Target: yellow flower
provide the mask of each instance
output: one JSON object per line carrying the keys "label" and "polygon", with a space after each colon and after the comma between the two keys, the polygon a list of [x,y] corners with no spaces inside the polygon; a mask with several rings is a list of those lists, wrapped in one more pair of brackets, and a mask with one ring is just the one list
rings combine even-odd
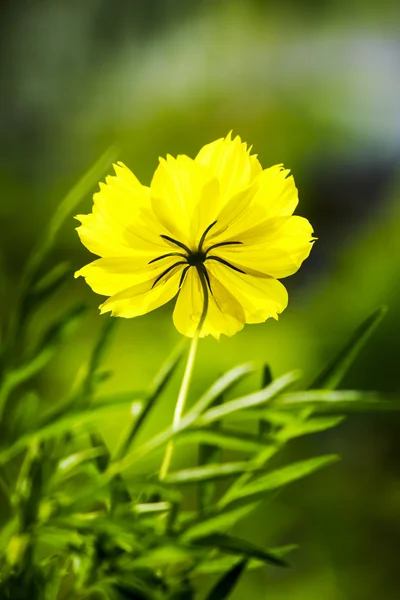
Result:
{"label": "yellow flower", "polygon": [[242,329],[245,323],[260,323],[271,317],[276,318],[288,305],[287,289],[277,280],[295,273],[312,248],[312,227],[304,217],[292,216],[298,202],[298,195],[293,178],[280,164],[263,170],[257,158],[237,136],[233,141],[229,135],[202,148],[194,160],[184,155],[161,159],[149,187],[143,185],[122,162],[115,165],[115,176],[108,176],[95,195],[92,214],[76,217],[82,223],[77,229],[82,243],[92,252],[101,257],[78,271],[75,276],[83,276],[95,292],[109,297],[100,307],[101,313],[110,312],[115,316],[130,318],[145,314],[166,303],[178,294],[173,317],[176,328],[184,335],[191,337],[200,329],[200,336],[225,334],[230,336]]}

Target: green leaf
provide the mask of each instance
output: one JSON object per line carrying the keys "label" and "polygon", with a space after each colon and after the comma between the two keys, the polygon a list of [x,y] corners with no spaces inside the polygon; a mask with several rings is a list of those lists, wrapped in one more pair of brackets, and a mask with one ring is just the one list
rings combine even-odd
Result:
{"label": "green leaf", "polygon": [[[213,454],[215,448],[223,448],[233,450],[240,452],[249,452],[251,453],[258,452],[265,447],[266,442],[260,441],[258,437],[243,433],[229,430],[225,430],[221,431],[209,429],[201,429],[197,430],[187,430],[181,433],[177,440],[176,445],[190,443],[200,443],[209,448],[213,449],[211,453],[208,457]],[[209,461],[200,463],[202,464],[208,464]]]}
{"label": "green leaf", "polygon": [[276,408],[288,410],[296,410],[307,407],[312,407],[314,412],[339,412],[400,410],[400,399],[399,395],[389,395],[376,392],[368,392],[348,390],[328,391],[330,390],[310,390],[308,391],[300,391],[282,395],[276,402]]}
{"label": "green leaf", "polygon": [[245,517],[255,509],[260,504],[259,500],[249,499],[245,498],[233,506],[225,506],[214,509],[207,514],[197,516],[186,522],[182,523],[182,532],[181,536],[184,541],[194,540],[208,535],[213,533],[217,533],[232,528],[237,522]]}
{"label": "green leaf", "polygon": [[262,495],[268,491],[274,490],[311,474],[314,472],[339,460],[338,455],[326,455],[294,463],[271,472],[237,489],[233,490],[225,500],[221,503],[222,507],[226,503],[230,503],[236,499],[258,496]]}
{"label": "green leaf", "polygon": [[95,447],[91,448],[88,448],[79,452],[70,455],[64,458],[58,463],[57,470],[55,476],[57,479],[62,478],[69,475],[74,473],[77,467],[78,467],[83,463],[89,460],[103,456],[106,452],[106,449],[99,447]]}
{"label": "green leaf", "polygon": [[[220,462],[222,458],[222,446],[215,443],[216,442],[215,434],[220,429],[220,422],[216,421],[211,426],[209,430],[204,430],[200,433],[206,434],[211,433],[211,437],[205,438],[203,436],[199,445],[198,454],[198,460],[199,466]],[[215,482],[203,482],[198,486],[197,490],[199,511],[202,512],[207,506],[211,504],[215,493]],[[211,404],[212,407],[221,404],[223,401],[223,393]],[[186,437],[183,433],[183,439]]]}
{"label": "green leaf", "polygon": [[94,164],[74,186],[66,195],[59,204],[57,209],[45,233],[41,236],[40,241],[30,258],[26,266],[23,278],[25,285],[33,279],[51,249],[60,230],[64,223],[72,214],[76,209],[81,200],[90,193],[97,184],[99,180],[117,157],[118,151],[116,147],[111,147],[106,150]]}
{"label": "green leaf", "polygon": [[[213,555],[210,559],[204,560],[195,567],[192,573],[193,575],[214,574],[224,572],[232,568],[238,561],[236,556],[222,555],[218,557]],[[292,551],[299,549],[297,545],[293,544],[291,545],[281,546],[269,549],[268,552],[279,557],[283,557]],[[250,559],[248,562],[248,569],[251,570],[264,566],[264,562],[258,559]]]}
{"label": "green leaf", "polygon": [[342,423],[345,418],[344,416],[337,416],[335,417],[319,417],[311,418],[305,421],[299,419],[288,424],[283,428],[282,433],[278,434],[279,439],[283,438],[285,441],[288,440],[305,435],[325,431],[335,427]]}
{"label": "green leaf", "polygon": [[69,432],[93,431],[103,422],[109,420],[121,419],[126,417],[126,410],[131,401],[125,404],[121,403],[117,405],[111,404],[112,405],[103,404],[73,411],[50,423],[42,426],[22,436],[7,448],[0,452],[0,464],[3,464],[19,453],[23,449],[33,442],[38,442]]}
{"label": "green leaf", "polygon": [[236,537],[227,534],[215,533],[201,538],[197,538],[194,543],[203,547],[216,548],[227,553],[238,554],[249,559],[254,558],[259,559],[271,565],[283,567],[289,567],[289,563],[277,556],[256,546],[251,543]]}
{"label": "green leaf", "polygon": [[212,589],[207,596],[206,600],[224,600],[228,598],[231,594],[236,586],[241,576],[246,569],[248,561],[249,560],[245,559],[239,562],[230,569],[227,573],[223,575]]}
{"label": "green leaf", "polygon": [[[245,364],[234,368],[226,373],[214,383],[196,403],[186,417],[186,419],[196,419],[209,407],[213,407],[222,403],[224,395],[227,391],[233,387],[242,379],[254,370],[253,364]],[[207,439],[203,437],[199,449],[199,464],[209,464],[213,462],[217,462],[220,456],[222,447],[228,447],[221,444],[221,438],[218,439],[220,443],[216,442],[216,437],[209,436]],[[198,499],[200,510],[203,510],[207,505],[211,503],[215,488],[213,482],[206,482],[198,486]],[[215,430],[219,429],[220,425],[219,421],[215,421],[210,427]],[[228,440],[222,440],[227,444]]]}
{"label": "green leaf", "polygon": [[[271,369],[268,365],[264,365],[263,371],[262,382],[262,388],[264,388],[271,384],[273,380]],[[258,426],[259,436],[262,437],[268,434],[270,428],[268,421],[260,418]]]}
{"label": "green leaf", "polygon": [[181,343],[175,349],[155,377],[149,391],[145,396],[145,400],[142,404],[141,410],[137,414],[128,433],[121,443],[116,453],[116,460],[122,460],[130,447],[134,439],[137,435],[146,420],[159,397],[162,393],[174,374],[182,357],[185,346]]}
{"label": "green leaf", "polygon": [[61,287],[65,283],[72,278],[73,272],[72,265],[68,262],[62,262],[55,266],[28,290],[26,295],[23,300],[21,315],[21,319],[26,320],[27,315],[37,306],[44,302],[47,298]]}
{"label": "green leaf", "polygon": [[310,387],[311,389],[322,388],[332,390],[338,386],[359,353],[369,338],[383,318],[387,311],[387,308],[383,306],[376,311],[363,322],[353,334],[347,343],[337,355],[314,381]]}
{"label": "green leaf", "polygon": [[291,372],[277,379],[265,388],[259,391],[225,403],[219,406],[210,409],[198,418],[196,422],[196,426],[200,426],[207,425],[223,418],[231,415],[236,412],[244,410],[252,407],[261,405],[273,399],[294,383],[299,377],[299,372]]}
{"label": "green leaf", "polygon": [[220,397],[242,379],[255,370],[253,364],[243,364],[232,369],[219,378],[195,404],[185,416],[185,420],[193,422],[211,405]]}
{"label": "green leaf", "polygon": [[111,343],[116,326],[118,320],[108,317],[104,321],[100,334],[91,354],[86,370],[86,375],[82,383],[82,394],[79,398],[81,404],[89,404],[96,387],[98,373]]}
{"label": "green leaf", "polygon": [[49,328],[29,358],[24,361],[20,366],[16,367],[7,373],[0,390],[0,418],[10,392],[19,385],[34,376],[45,367],[66,337],[70,335],[75,328],[85,309],[83,305],[78,305],[67,312]]}
{"label": "green leaf", "polygon": [[164,482],[170,484],[190,484],[200,482],[209,481],[229,477],[249,471],[249,461],[239,461],[241,462],[236,462],[212,464],[204,466],[195,467],[172,472],[164,478]]}

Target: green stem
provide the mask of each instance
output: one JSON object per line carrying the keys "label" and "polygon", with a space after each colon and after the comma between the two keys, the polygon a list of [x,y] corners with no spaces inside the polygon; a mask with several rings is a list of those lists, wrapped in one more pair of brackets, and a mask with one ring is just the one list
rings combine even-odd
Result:
{"label": "green stem", "polygon": [[[191,342],[189,353],[176,405],[173,420],[173,429],[177,428],[180,422],[183,412],[188,393],[191,378],[193,371],[199,336],[199,329],[196,333]],[[162,481],[166,477],[171,462],[173,451],[173,441],[171,440],[168,444],[166,450],[160,472],[159,477]]]}
{"label": "green stem", "polygon": [[[208,291],[206,278],[201,267],[197,269],[203,292],[203,310],[195,333],[190,346],[189,353],[182,381],[175,409],[173,420],[173,429],[177,429],[181,420],[187,397],[194,366],[199,337],[207,315],[209,303]],[[160,480],[165,479],[169,469],[172,457],[174,446],[173,440],[170,440],[168,443],[159,475]]]}

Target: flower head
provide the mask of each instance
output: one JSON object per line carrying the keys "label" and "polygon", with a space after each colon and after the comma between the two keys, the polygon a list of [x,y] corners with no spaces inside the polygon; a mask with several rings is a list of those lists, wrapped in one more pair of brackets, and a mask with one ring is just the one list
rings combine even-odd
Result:
{"label": "flower head", "polygon": [[176,327],[182,334],[192,337],[198,332],[201,337],[210,334],[217,338],[222,334],[230,336],[242,329],[245,323],[259,323],[282,312],[288,304],[287,291],[279,279],[295,273],[311,251],[313,230],[307,219],[292,215],[299,200],[293,178],[281,164],[263,170],[257,158],[237,136],[233,141],[229,135],[203,147],[194,160],[184,155],[161,159],[149,187],[143,185],[122,162],[114,166],[115,176],[108,176],[95,195],[92,213],[76,217],[82,223],[77,229],[82,243],[92,252],[101,257],[78,271],[75,276],[82,276],[95,292],[109,297],[100,307],[102,313],[111,312],[113,316],[136,317],[156,309],[177,295],[173,318]]}

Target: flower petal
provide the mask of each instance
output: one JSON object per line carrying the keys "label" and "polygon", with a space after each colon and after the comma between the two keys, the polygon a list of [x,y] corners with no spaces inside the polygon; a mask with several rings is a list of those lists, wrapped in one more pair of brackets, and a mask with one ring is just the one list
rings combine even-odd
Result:
{"label": "flower petal", "polygon": [[247,144],[242,142],[238,135],[232,141],[230,133],[226,138],[222,138],[204,146],[197,155],[195,161],[209,168],[218,179],[220,183],[221,196],[219,209],[233,196],[245,188],[247,188],[261,172],[262,168],[256,156],[251,156]]}
{"label": "flower petal", "polygon": [[271,317],[277,319],[277,315],[285,309],[288,303],[288,295],[284,286],[278,281],[272,278],[261,278],[246,274],[238,273],[227,267],[216,262],[212,261],[207,262],[207,269],[236,299],[242,307],[245,315],[246,323],[260,323]]}
{"label": "flower petal", "polygon": [[[243,309],[232,294],[211,275],[210,282],[213,293],[209,295],[209,302],[207,314],[200,336],[203,337],[210,334],[217,339],[223,334],[231,336],[244,327],[245,319]],[[193,337],[197,329],[203,311],[204,303],[203,291],[198,274],[195,268],[190,268],[187,274],[177,300],[173,316],[174,323],[179,332],[189,337]]]}
{"label": "flower petal", "polygon": [[222,208],[218,215],[218,220],[209,237],[209,242],[216,243],[223,241],[237,240],[244,241],[248,240],[252,243],[263,241],[264,232],[270,232],[271,227],[276,229],[278,225],[282,225],[292,214],[298,203],[298,193],[292,176],[288,177],[289,171],[284,169],[282,165],[277,165],[263,171],[249,186],[232,197]]}
{"label": "flower petal", "polygon": [[154,174],[151,184],[152,207],[159,220],[168,231],[170,235],[194,249],[199,238],[208,225],[212,222],[213,212],[218,196],[218,180],[211,175],[210,171],[185,155],[181,155],[176,158],[168,155],[166,160],[160,158],[160,163]]}
{"label": "flower petal", "polygon": [[215,253],[242,270],[253,269],[276,278],[282,278],[293,274],[299,269],[303,261],[309,256],[313,243],[313,228],[307,219],[299,216],[293,216],[284,221],[281,227],[267,229],[267,224],[262,225],[266,227],[265,236],[265,242],[251,244],[253,240],[258,240],[260,231],[253,230],[254,237],[249,236],[246,242],[246,236],[242,237],[244,244],[236,246],[228,246],[216,249]]}
{"label": "flower petal", "polygon": [[102,295],[111,296],[133,286],[150,280],[153,281],[174,264],[182,260],[179,256],[171,257],[167,257],[151,264],[150,264],[141,257],[121,257],[101,258],[85,266],[75,273],[75,277],[81,276],[85,278],[86,282],[92,289],[95,292]]}
{"label": "flower petal", "polygon": [[167,276],[153,287],[154,279],[133,286],[112,296],[100,306],[100,313],[111,312],[113,316],[117,316],[127,318],[131,318],[145,314],[163,305],[173,298],[177,293],[179,289],[179,283],[181,275],[182,266],[178,266],[173,272],[171,276]]}
{"label": "flower petal", "polygon": [[[93,211],[88,215],[80,215],[76,217],[82,224],[77,230],[83,244],[93,253],[105,257],[110,257],[135,255],[139,252],[146,254],[149,259],[157,254],[159,246],[165,246],[163,240],[144,224],[143,211],[151,209],[150,201],[149,188],[142,186],[130,170],[121,163],[113,166],[117,175],[106,177],[106,183],[100,183],[100,191],[93,195],[94,202]],[[154,214],[151,220],[156,221]],[[160,224],[157,229],[163,230]]]}

